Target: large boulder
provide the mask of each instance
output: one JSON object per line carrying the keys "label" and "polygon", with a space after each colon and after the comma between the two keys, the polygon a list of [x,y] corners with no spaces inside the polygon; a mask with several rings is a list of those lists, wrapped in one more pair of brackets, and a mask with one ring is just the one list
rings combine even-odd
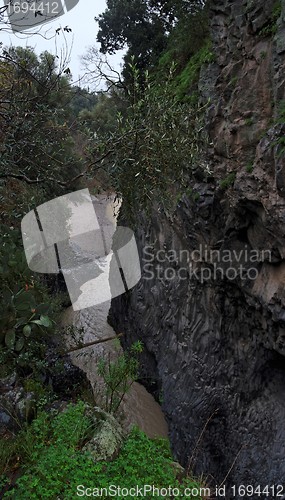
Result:
{"label": "large boulder", "polygon": [[98,407],[92,408],[88,407],[85,414],[92,420],[95,430],[93,437],[84,445],[83,450],[89,453],[95,462],[102,461],[111,461],[117,456],[123,443],[124,436],[123,431],[120,425],[114,417]]}

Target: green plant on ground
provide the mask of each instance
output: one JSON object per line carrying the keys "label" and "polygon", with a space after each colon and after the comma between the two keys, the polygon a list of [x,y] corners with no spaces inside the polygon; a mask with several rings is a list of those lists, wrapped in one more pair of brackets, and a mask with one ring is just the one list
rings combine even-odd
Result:
{"label": "green plant on ground", "polygon": [[[92,435],[93,430],[91,422],[85,415],[85,405],[81,401],[75,405],[68,405],[65,411],[54,415],[43,413],[34,421],[30,427],[25,429],[14,439],[14,458],[17,468],[21,467],[22,476],[16,481],[16,485],[4,494],[3,498],[19,500],[36,500],[40,498],[68,500],[76,497],[79,485],[100,488],[109,488],[112,484],[125,488],[142,487],[146,484],[154,485],[159,488],[171,487],[179,488],[182,493],[184,488],[201,488],[200,484],[189,476],[177,479],[168,441],[163,439],[150,440],[142,431],[135,428],[126,440],[117,458],[111,462],[102,462],[94,463],[86,452],[81,451],[82,446]],[[2,469],[1,486],[5,486],[5,481],[9,481],[6,467],[6,476]],[[134,497],[127,495],[123,498],[129,500]],[[196,495],[187,499],[202,498]],[[148,493],[144,498],[154,498]],[[170,496],[162,497],[170,500]],[[108,498],[108,494],[102,496]]]}
{"label": "green plant on ground", "polygon": [[201,69],[204,64],[209,64],[215,60],[214,52],[213,54],[211,41],[207,40],[197,53],[193,55],[182,71],[175,79],[174,85],[175,91],[178,101],[183,102],[188,100],[191,96],[191,87],[198,82],[199,74]]}
{"label": "green plant on ground", "polygon": [[273,8],[270,20],[269,20],[263,28],[259,31],[259,35],[263,37],[271,36],[277,33],[277,22],[282,12],[282,5],[280,0],[278,0],[275,4]]}
{"label": "green plant on ground", "polygon": [[253,125],[254,121],[254,118],[252,117],[248,117],[247,119],[246,117],[245,124],[246,126],[250,126]]}
{"label": "green plant on ground", "polygon": [[124,396],[130,388],[133,382],[137,379],[139,366],[137,356],[143,349],[142,343],[138,341],[131,346],[130,350],[122,353],[116,359],[112,360],[110,353],[107,359],[100,360],[98,366],[98,372],[103,378],[105,385],[105,407],[106,411],[113,414],[117,412],[119,408]]}
{"label": "green plant on ground", "polygon": [[226,177],[226,178],[220,181],[220,185],[221,189],[225,190],[230,187],[233,186],[234,183],[236,178],[236,173],[234,172],[230,172]]}
{"label": "green plant on ground", "polygon": [[248,173],[252,173],[254,168],[254,164],[252,163],[248,163],[246,166],[246,170]]}
{"label": "green plant on ground", "polygon": [[[261,130],[259,134],[258,135],[258,140],[260,141],[265,138],[267,134],[267,130]],[[270,127],[273,123],[269,123]]]}
{"label": "green plant on ground", "polygon": [[238,81],[239,77],[237,75],[233,77],[232,78],[230,81],[230,86],[235,86]]}
{"label": "green plant on ground", "polygon": [[[37,378],[35,373],[31,376],[24,378],[23,382],[23,386],[26,392],[33,394],[33,406],[35,414],[37,414],[45,408],[47,404],[51,403],[55,398],[55,396],[50,386],[44,384],[40,378]],[[54,372],[58,367],[53,366]]]}

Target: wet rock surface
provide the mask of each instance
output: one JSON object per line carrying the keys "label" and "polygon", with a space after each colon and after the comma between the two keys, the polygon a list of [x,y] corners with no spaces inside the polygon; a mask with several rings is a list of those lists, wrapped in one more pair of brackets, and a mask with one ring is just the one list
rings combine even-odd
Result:
{"label": "wet rock surface", "polygon": [[[216,60],[202,70],[199,85],[202,102],[210,101],[205,120],[211,143],[207,158],[212,179],[190,184],[198,195],[196,200],[183,196],[173,217],[163,212],[154,213],[151,221],[140,215],[136,233],[143,270],[142,280],[132,291],[113,300],[111,318],[116,331],[126,331],[126,345],[140,338],[146,347],[141,368],[142,379],[147,376],[153,380],[162,396],[164,411],[168,418],[172,446],[180,462],[186,467],[190,461],[195,474],[206,474],[217,485],[227,476],[227,484],[273,485],[285,483],[285,237],[284,166],[278,142],[283,133],[278,122],[280,102],[285,99],[284,54],[281,44],[285,16],[284,11],[276,22],[276,34],[262,36],[261,29],[272,24],[273,2],[227,1],[212,1],[212,35]],[[191,270],[185,253],[202,252],[202,259],[193,258]],[[156,257],[147,268],[145,248]],[[218,261],[227,251],[231,254],[230,262]],[[202,280],[203,271],[210,268],[209,278]],[[233,279],[225,272],[233,267]],[[173,260],[169,253],[174,250],[178,258]],[[160,276],[154,269],[157,265],[161,268]],[[215,265],[222,269],[215,275]],[[238,270],[242,263],[244,275]],[[234,172],[230,181],[222,184]],[[249,259],[254,251],[256,259]]]}
{"label": "wet rock surface", "polygon": [[95,462],[104,461],[111,461],[118,455],[124,440],[124,435],[123,430],[115,418],[98,407],[92,408],[88,407],[85,414],[90,418],[94,426],[94,433],[91,439],[84,445],[83,450],[89,453],[92,458]]}

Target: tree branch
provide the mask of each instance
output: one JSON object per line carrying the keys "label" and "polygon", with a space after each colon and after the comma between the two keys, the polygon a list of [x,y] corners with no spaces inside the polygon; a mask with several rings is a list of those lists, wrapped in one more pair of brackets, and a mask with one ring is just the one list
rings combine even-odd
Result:
{"label": "tree branch", "polygon": [[76,351],[81,350],[87,347],[89,347],[103,343],[113,340],[115,340],[123,336],[123,333],[121,333],[115,336],[97,340],[87,343],[78,347],[78,346],[67,350],[67,351],[64,352],[64,354],[69,354]]}
{"label": "tree branch", "polygon": [[0,178],[16,178],[14,179],[22,180],[28,184],[36,184],[44,182],[47,179],[29,179],[26,175],[22,174],[0,174]]}

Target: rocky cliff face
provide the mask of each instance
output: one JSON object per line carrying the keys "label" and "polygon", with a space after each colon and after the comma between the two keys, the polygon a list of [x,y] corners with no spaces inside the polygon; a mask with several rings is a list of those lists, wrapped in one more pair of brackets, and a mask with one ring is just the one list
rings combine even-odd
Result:
{"label": "rocky cliff face", "polygon": [[[281,8],[274,0],[263,1],[217,0],[212,3],[211,18],[212,36],[216,60],[201,71],[199,86],[202,102],[209,100],[206,122],[210,143],[207,153],[209,168],[212,173],[205,182],[196,182],[193,196],[183,196],[173,217],[158,211],[150,222],[142,219],[136,232],[142,260],[143,277],[133,291],[113,301],[112,318],[117,329],[126,333],[127,343],[141,338],[146,346],[141,372],[156,382],[163,401],[163,408],[169,421],[172,446],[183,466],[189,464],[196,474],[205,473],[216,485],[227,476],[227,485],[238,484],[270,485],[283,484],[285,473],[285,170],[282,142],[285,126],[285,107],[285,5]],[[226,498],[232,498],[229,489]]]}

